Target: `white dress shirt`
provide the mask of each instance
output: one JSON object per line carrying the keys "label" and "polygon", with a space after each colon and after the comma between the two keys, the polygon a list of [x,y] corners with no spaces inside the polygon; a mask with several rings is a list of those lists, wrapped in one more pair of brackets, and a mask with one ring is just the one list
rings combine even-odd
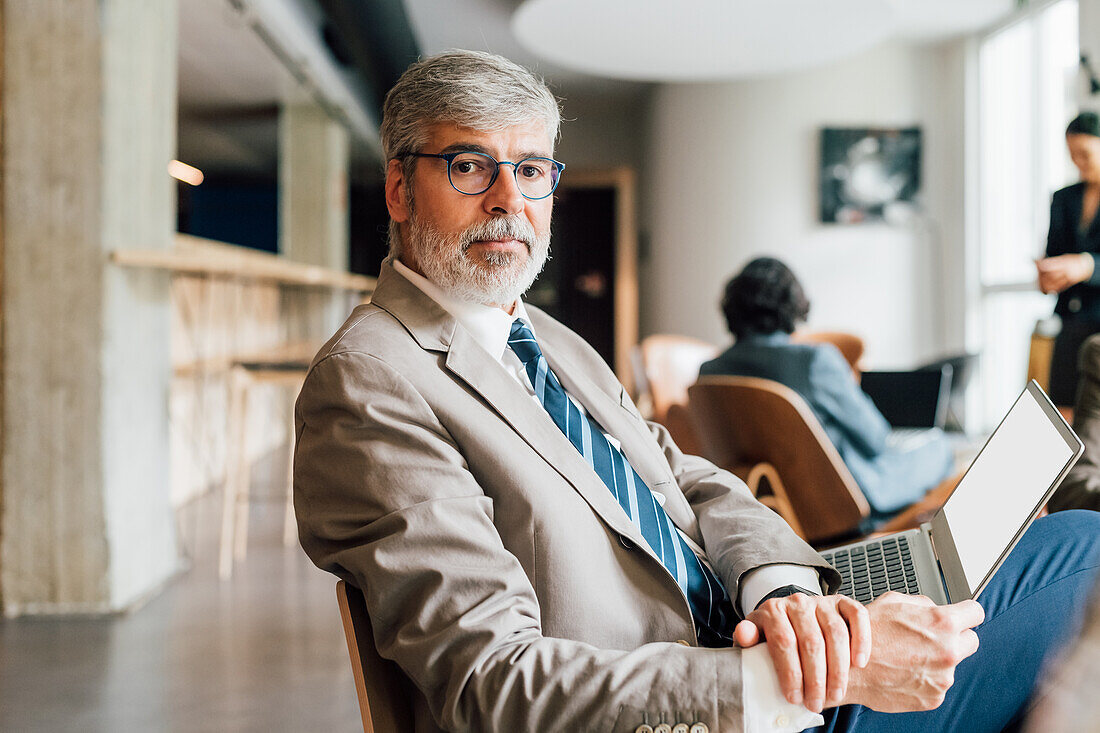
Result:
{"label": "white dress shirt", "polygon": [[[510,316],[503,309],[456,298],[443,291],[435,284],[395,259],[393,263],[395,269],[456,319],[463,328],[527,390],[533,400],[539,402],[523,364],[507,343],[514,320],[519,317],[535,333],[521,299],[517,300]],[[789,703],[781,693],[776,672],[764,643],[742,651],[743,684],[742,697],[746,733],[791,733],[824,723],[823,718],[802,706]],[[769,565],[746,573],[742,578],[740,596],[741,608],[751,610],[771,591],[789,584],[793,584],[818,592],[822,591],[819,577],[815,569],[793,565]],[[707,562],[705,552],[694,542],[680,531],[681,535],[703,562]],[[582,413],[588,414],[584,407],[566,392],[570,400]],[[608,440],[618,449],[622,446],[614,437],[605,433]],[[657,491],[653,495],[662,505],[664,497]]]}

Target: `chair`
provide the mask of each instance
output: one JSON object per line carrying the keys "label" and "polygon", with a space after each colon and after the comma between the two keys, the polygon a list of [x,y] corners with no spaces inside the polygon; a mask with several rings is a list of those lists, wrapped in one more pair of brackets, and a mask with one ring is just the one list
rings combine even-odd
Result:
{"label": "chair", "polygon": [[1046,319],[1041,319],[1037,324],[1030,337],[1027,373],[1026,377],[1028,381],[1035,380],[1045,391],[1049,391],[1050,368],[1056,333],[1051,334],[1049,326],[1045,326]]}
{"label": "chair", "polygon": [[379,656],[375,646],[373,631],[361,590],[341,580],[336,585],[337,598],[350,658],[363,725],[364,733],[385,733],[414,730],[414,718],[409,702],[414,694],[407,678],[396,664]]}
{"label": "chair", "polygon": [[688,399],[688,387],[698,379],[700,365],[718,355],[719,349],[713,344],[686,336],[670,334],[655,334],[642,340],[637,350],[641,373],[651,408],[649,417],[667,428],[673,439],[682,450],[690,453],[698,443],[690,421],[682,410],[670,409],[677,405],[686,406]]}
{"label": "chair", "polygon": [[242,359],[233,361],[228,376],[228,393],[226,475],[223,496],[223,511],[219,560],[219,575],[223,580],[231,577],[235,563],[244,560],[247,548],[248,524],[251,499],[251,462],[248,452],[247,430],[249,399],[253,389],[266,386],[286,388],[287,406],[285,425],[287,440],[286,481],[282,499],[284,506],[283,543],[288,547],[297,541],[297,531],[293,507],[293,456],[295,440],[294,405],[310,363],[310,356],[281,354],[259,361]]}
{"label": "chair", "polygon": [[[1050,386],[1051,365],[1054,349],[1055,340],[1060,330],[1060,323],[1052,323],[1050,318],[1039,319],[1030,337],[1028,364],[1026,377],[1028,381],[1035,380],[1044,391],[1049,392]],[[1074,414],[1073,408],[1068,406],[1058,406],[1057,409],[1068,422],[1072,423]]]}
{"label": "chair", "polygon": [[861,369],[860,362],[865,350],[864,342],[859,336],[850,333],[834,331],[796,331],[791,336],[791,341],[797,343],[811,344],[828,343],[833,344],[840,352],[851,367],[858,382],[860,376]]}
{"label": "chair", "polygon": [[721,467],[741,473],[744,466],[766,465],[774,493],[790,506],[797,521],[791,527],[812,544],[819,544],[858,532],[862,523],[870,514],[869,504],[810,408],[796,392],[774,381],[755,377],[703,377],[689,388],[689,406],[703,449],[703,455]]}

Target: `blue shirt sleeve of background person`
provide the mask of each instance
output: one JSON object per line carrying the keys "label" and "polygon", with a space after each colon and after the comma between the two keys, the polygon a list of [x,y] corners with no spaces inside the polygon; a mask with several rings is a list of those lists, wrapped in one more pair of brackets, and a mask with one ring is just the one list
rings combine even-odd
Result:
{"label": "blue shirt sleeve of background person", "polygon": [[835,347],[826,344],[814,348],[809,373],[811,401],[829,432],[839,431],[844,438],[837,440],[838,436],[830,435],[838,446],[851,445],[865,458],[873,458],[885,450],[890,426],[869,397],[861,389],[855,379],[849,364]]}

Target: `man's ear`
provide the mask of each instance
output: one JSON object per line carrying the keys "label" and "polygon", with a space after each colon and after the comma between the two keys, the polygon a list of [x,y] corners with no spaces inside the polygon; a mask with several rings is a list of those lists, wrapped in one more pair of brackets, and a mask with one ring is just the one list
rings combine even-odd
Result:
{"label": "man's ear", "polygon": [[388,162],[385,186],[386,203],[390,218],[396,223],[406,223],[410,217],[410,213],[408,205],[408,186],[411,186],[411,181],[406,179],[402,160],[392,159]]}

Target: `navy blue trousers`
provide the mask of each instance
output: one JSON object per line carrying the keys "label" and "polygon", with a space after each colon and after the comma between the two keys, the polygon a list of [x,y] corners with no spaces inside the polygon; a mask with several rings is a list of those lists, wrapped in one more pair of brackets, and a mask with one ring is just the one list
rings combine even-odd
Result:
{"label": "navy blue trousers", "polygon": [[955,731],[970,733],[993,732],[1012,728],[1027,712],[1032,693],[1044,670],[1044,663],[1056,655],[1078,630],[1100,566],[1100,512],[1066,511],[1040,518],[1029,529],[978,599],[985,611],[985,621],[975,629],[979,638],[979,650],[957,666],[955,680],[942,705],[934,711],[898,714],[880,713],[861,706],[845,706],[824,711],[826,724],[813,731],[872,733],[878,731],[893,733]]}

